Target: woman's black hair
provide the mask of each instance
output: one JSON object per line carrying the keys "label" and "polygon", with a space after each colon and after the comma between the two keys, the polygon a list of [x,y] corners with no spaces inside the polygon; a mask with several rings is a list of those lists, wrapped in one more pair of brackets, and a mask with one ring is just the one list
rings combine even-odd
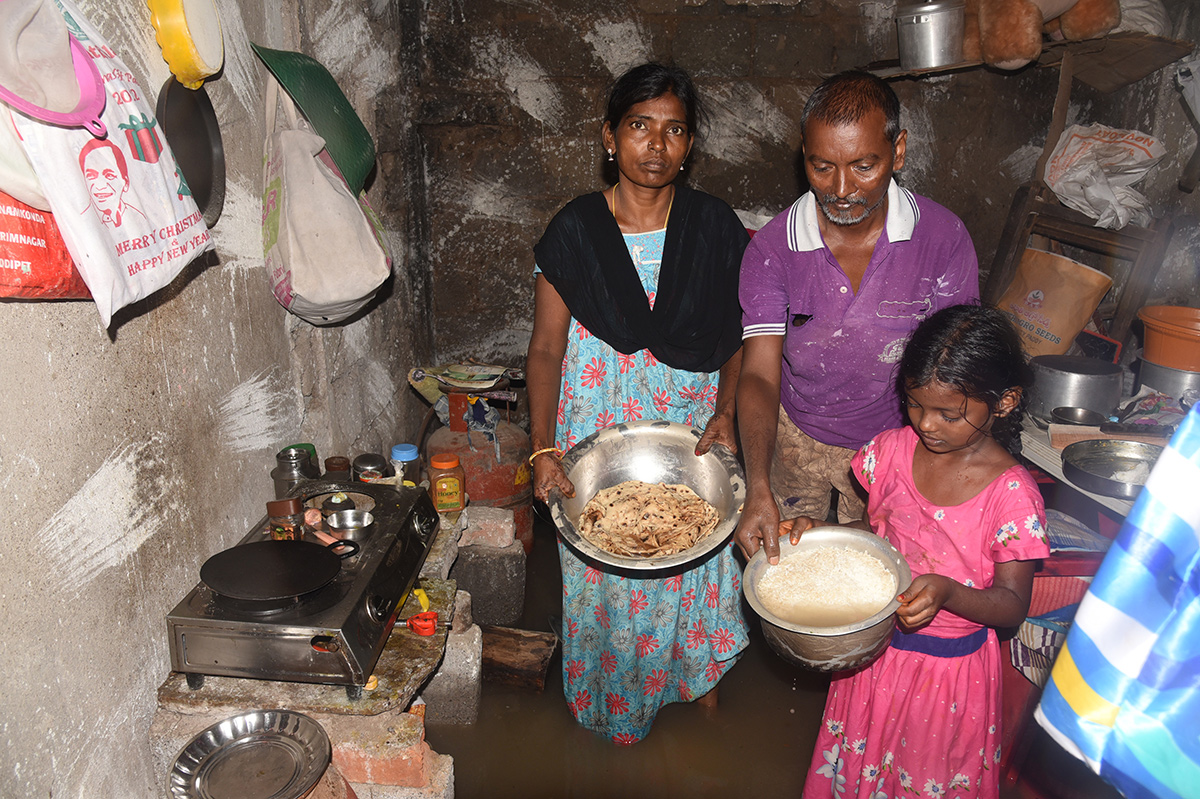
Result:
{"label": "woman's black hair", "polygon": [[1009,414],[995,419],[991,429],[992,436],[1004,447],[1014,453],[1019,452],[1021,422],[1026,401],[1026,391],[1032,382],[1032,372],[1027,364],[1018,334],[1005,313],[991,306],[962,304],[942,309],[919,324],[910,338],[900,362],[897,377],[898,394],[904,398],[908,389],[922,387],[936,381],[952,387],[968,398],[984,402],[991,413],[995,413],[1004,394],[1014,388],[1022,389],[1020,402]]}
{"label": "woman's black hair", "polygon": [[625,114],[636,104],[657,98],[667,93],[674,94],[683,104],[686,114],[685,120],[690,134],[696,135],[704,117],[704,112],[695,86],[687,72],[681,68],[653,63],[647,63],[629,69],[615,81],[610,91],[604,119],[612,130],[616,130]]}

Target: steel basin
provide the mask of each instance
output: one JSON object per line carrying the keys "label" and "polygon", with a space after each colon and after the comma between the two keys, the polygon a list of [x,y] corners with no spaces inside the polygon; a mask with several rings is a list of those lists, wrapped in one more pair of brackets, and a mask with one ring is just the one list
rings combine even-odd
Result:
{"label": "steel basin", "polygon": [[[553,519],[564,541],[584,557],[610,566],[637,571],[650,571],[677,568],[706,557],[729,540],[738,522],[745,494],[745,481],[740,465],[728,449],[718,445],[702,456],[695,455],[695,448],[703,431],[679,423],[645,420],[616,425],[596,432],[579,442],[562,457],[563,469],[575,487],[575,496],[569,499],[557,491],[552,492],[548,505]],[[685,551],[660,558],[638,558],[614,554],[601,549],[580,536],[576,526],[587,502],[599,491],[628,480],[686,485],[715,508],[720,520],[714,531]]]}
{"label": "steel basin", "polygon": [[[895,628],[898,601],[894,600],[872,616],[852,624],[833,627],[813,627],[795,624],[778,618],[763,606],[757,595],[757,585],[768,565],[764,549],[760,549],[750,560],[743,573],[743,588],[747,601],[760,618],[763,633],[769,645],[780,657],[803,668],[825,672],[848,670],[868,664],[887,648]],[[896,578],[898,594],[911,584],[911,570],[902,555],[886,540],[871,533],[848,527],[829,526],[810,529],[803,534],[798,544],[793,545],[786,536],[779,540],[781,558],[805,549],[825,545],[845,546],[878,557]]]}

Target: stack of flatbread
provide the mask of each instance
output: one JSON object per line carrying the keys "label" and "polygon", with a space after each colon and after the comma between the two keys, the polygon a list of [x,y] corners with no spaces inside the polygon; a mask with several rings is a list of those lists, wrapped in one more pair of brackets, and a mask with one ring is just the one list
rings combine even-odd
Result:
{"label": "stack of flatbread", "polygon": [[596,546],[613,554],[636,557],[660,557],[679,553],[691,547],[715,529],[719,522],[719,516],[715,508],[685,485],[652,484],[640,481],[626,481],[600,491],[586,504],[579,525],[580,536]]}

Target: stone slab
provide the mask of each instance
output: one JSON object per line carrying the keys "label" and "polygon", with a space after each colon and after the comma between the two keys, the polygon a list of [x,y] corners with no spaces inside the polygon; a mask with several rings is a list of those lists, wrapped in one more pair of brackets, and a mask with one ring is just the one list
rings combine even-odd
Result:
{"label": "stone slab", "polygon": [[459,513],[453,514],[440,514],[439,519],[439,529],[431,545],[419,575],[420,578],[448,579],[449,573],[458,553],[458,543],[462,533],[465,521]]}

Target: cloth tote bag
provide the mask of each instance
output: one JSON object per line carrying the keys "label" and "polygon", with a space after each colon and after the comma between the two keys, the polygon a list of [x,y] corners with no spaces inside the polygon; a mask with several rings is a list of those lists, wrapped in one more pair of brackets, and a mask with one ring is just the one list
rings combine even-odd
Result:
{"label": "cloth tote bag", "polygon": [[[275,77],[269,77],[266,95],[266,119],[268,134],[265,144],[262,230],[265,261],[275,298],[285,309],[314,325],[336,324],[353,315],[371,300],[382,283],[390,276],[390,261],[382,236],[381,226],[362,195],[355,197],[327,154],[324,142],[298,114],[289,94],[280,91]],[[284,108],[284,119],[276,129],[276,106]]]}

